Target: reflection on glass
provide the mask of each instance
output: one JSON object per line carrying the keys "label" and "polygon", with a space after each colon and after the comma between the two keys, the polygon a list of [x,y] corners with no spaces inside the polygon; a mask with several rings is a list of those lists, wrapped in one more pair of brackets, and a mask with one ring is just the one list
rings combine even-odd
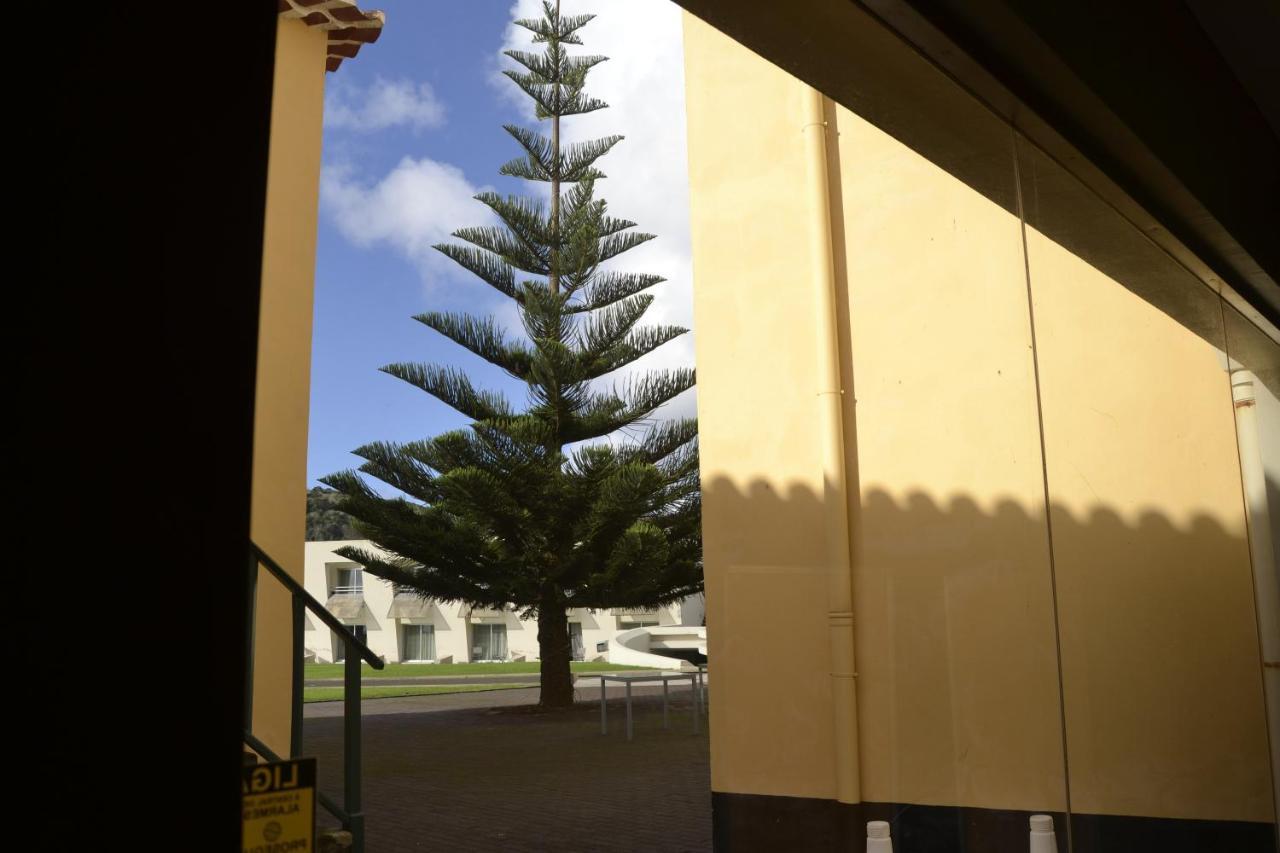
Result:
{"label": "reflection on glass", "polygon": [[[1273,790],[1280,772],[1280,576],[1280,390],[1280,346],[1230,306],[1224,305],[1233,407],[1236,424],[1242,483],[1248,518],[1248,529],[1270,740]],[[1274,801],[1280,814],[1280,793]]]}
{"label": "reflection on glass", "polygon": [[1048,157],[1019,139],[1017,145],[1039,374],[1046,478],[1049,495],[1074,849],[1114,848],[1125,831],[1124,815],[1199,821],[1200,831],[1240,832],[1223,849],[1255,849],[1272,816],[1266,725],[1258,673],[1253,587],[1246,519],[1241,500],[1235,420],[1227,405],[1226,340],[1219,297]]}

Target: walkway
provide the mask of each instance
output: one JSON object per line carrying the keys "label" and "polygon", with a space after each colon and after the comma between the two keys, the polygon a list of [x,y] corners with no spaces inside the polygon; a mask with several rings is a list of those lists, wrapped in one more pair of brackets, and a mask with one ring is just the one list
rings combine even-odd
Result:
{"label": "walkway", "polygon": [[[628,744],[623,731],[622,688],[609,687],[610,733],[602,737],[599,730],[598,683],[584,678],[579,687],[580,702],[571,710],[553,714],[532,713],[537,689],[513,689],[490,692],[372,700],[364,702],[364,771],[369,853],[409,851],[517,851],[702,853],[711,847],[708,747],[705,724],[700,735],[692,734],[691,691],[672,687],[671,730],[661,729],[661,688],[635,688],[636,738]],[[305,754],[319,757],[321,788],[341,799],[341,702],[306,705]],[[330,825],[327,813],[319,810],[320,825]]]}

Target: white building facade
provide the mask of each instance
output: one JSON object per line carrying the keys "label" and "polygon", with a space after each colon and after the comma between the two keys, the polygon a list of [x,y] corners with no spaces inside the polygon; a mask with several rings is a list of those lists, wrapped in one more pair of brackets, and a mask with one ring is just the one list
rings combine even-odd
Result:
{"label": "white building facade", "polygon": [[[348,546],[377,550],[369,540],[307,542],[305,548],[305,589],[388,662],[448,663],[534,660],[538,659],[537,620],[521,619],[513,609],[474,609],[464,604],[424,600],[415,593],[398,591],[391,583],[363,571],[359,565],[335,553],[337,549]],[[704,599],[700,594],[670,605],[650,609],[570,610],[569,620],[574,659],[673,668],[692,656],[705,656]],[[329,628],[308,615],[304,640],[307,656],[318,662],[342,661],[344,652]]]}

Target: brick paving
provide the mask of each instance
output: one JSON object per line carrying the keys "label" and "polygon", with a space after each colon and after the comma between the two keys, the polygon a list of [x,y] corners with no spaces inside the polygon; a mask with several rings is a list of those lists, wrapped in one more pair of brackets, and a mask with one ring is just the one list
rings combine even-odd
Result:
{"label": "brick paving", "polygon": [[[571,710],[546,715],[522,711],[536,701],[537,689],[374,700],[363,704],[364,793],[369,853],[408,851],[509,851],[702,853],[711,849],[709,760],[705,716],[700,735],[692,732],[691,691],[672,685],[670,730],[662,730],[661,688],[634,687],[635,739],[625,741],[622,688],[609,687],[609,735],[600,735],[598,689],[588,681],[579,685],[580,702]],[[307,705],[304,753],[319,758],[320,788],[341,803],[341,702]],[[317,809],[321,827],[333,823],[325,811]]]}

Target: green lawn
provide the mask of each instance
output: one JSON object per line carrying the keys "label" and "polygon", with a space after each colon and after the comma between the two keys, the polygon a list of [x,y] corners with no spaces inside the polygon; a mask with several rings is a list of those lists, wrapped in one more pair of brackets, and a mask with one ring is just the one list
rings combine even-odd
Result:
{"label": "green lawn", "polygon": [[[362,699],[371,699],[395,697],[503,690],[517,688],[531,688],[530,684],[505,684],[485,683],[470,685],[422,685],[400,686],[370,686],[361,688]],[[343,700],[343,687],[305,687],[304,703]]]}
{"label": "green lawn", "polygon": [[[362,664],[361,671],[362,679],[474,675],[523,674],[538,674],[539,662],[525,662],[430,664],[411,664],[389,663],[381,670],[375,670],[370,666]],[[593,673],[641,669],[645,668],[599,662],[573,662],[571,666],[573,673]],[[344,664],[306,664],[305,679],[343,678]]]}

